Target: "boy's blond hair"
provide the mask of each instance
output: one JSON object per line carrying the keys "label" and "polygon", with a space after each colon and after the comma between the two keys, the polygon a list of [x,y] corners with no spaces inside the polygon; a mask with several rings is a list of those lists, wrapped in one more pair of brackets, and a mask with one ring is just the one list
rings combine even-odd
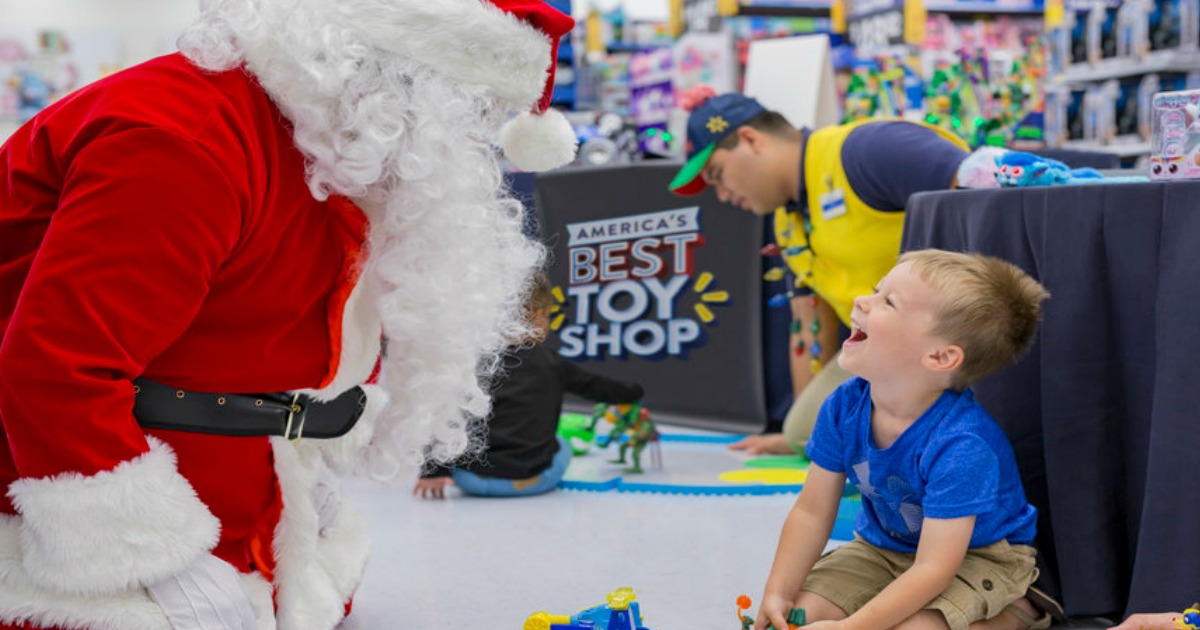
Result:
{"label": "boy's blond hair", "polygon": [[531,278],[525,302],[525,308],[528,313],[552,307],[555,301],[553,294],[553,287],[547,275],[541,271],[535,271]]}
{"label": "boy's blond hair", "polygon": [[933,334],[961,347],[964,354],[963,362],[953,376],[951,388],[959,392],[988,375],[1008,365],[1029,349],[1041,318],[1041,302],[1050,296],[1044,287],[1015,265],[1001,259],[980,255],[929,249],[904,253],[898,263],[909,263],[915,273],[944,296]]}

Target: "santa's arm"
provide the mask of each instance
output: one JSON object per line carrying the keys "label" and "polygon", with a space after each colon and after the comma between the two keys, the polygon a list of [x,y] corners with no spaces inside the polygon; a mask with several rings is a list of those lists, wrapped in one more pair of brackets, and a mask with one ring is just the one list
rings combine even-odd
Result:
{"label": "santa's arm", "polygon": [[182,569],[216,544],[219,524],[176,468],[175,456],[165,444],[146,438],[131,413],[135,393],[131,381],[187,328],[208,292],[210,279],[236,246],[243,209],[216,162],[185,137],[149,129],[132,129],[90,140],[64,168],[61,200],[35,258],[0,349],[0,415],[20,480],[11,485],[7,496],[21,516],[22,564],[39,586],[65,592],[100,594],[145,585]]}

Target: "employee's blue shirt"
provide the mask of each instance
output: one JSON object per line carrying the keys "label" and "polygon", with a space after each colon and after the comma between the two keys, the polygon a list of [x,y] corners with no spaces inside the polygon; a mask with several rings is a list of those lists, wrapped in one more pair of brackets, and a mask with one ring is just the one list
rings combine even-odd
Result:
{"label": "employee's blue shirt", "polygon": [[[842,163],[850,186],[858,197],[870,207],[882,211],[903,211],[909,197],[914,193],[949,189],[954,180],[959,166],[969,153],[929,128],[909,122],[899,121],[880,121],[861,125],[850,132],[844,141],[841,152]],[[806,185],[802,176],[798,199],[800,205],[806,205]]]}

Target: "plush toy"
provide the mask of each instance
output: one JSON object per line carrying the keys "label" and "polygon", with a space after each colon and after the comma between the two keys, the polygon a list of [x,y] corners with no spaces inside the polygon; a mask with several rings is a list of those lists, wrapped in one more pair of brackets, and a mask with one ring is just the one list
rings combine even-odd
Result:
{"label": "plush toy", "polygon": [[1144,182],[1149,180],[1145,177],[1139,176],[1106,177],[1094,169],[1090,168],[1071,169],[1060,161],[1019,151],[1010,151],[995,157],[997,168],[996,179],[1001,187],[1019,187],[1073,184],[1121,183]]}

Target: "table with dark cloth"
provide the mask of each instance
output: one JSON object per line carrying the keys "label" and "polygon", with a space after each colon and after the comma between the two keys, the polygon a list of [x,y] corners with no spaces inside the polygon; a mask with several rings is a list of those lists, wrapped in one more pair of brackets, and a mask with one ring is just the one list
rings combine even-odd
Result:
{"label": "table with dark cloth", "polygon": [[1043,587],[1061,599],[1069,615],[1124,615],[1135,612],[1182,610],[1200,597],[1200,182],[1172,182],[921,193],[910,199],[902,249],[934,248],[985,253],[1012,261],[1041,281],[1050,292],[1038,340],[1027,357],[976,385],[977,399],[997,418],[1013,442],[1030,501],[1040,510],[1038,543]]}

